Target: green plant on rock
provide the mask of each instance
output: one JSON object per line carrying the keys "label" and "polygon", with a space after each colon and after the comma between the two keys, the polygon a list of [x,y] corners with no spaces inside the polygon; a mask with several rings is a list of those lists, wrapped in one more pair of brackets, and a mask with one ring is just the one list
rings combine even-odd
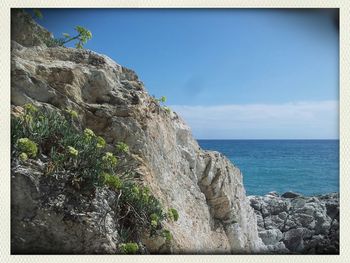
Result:
{"label": "green plant on rock", "polygon": [[118,176],[109,174],[110,173],[102,172],[100,176],[103,182],[103,184],[108,186],[115,190],[117,190],[121,188],[122,186],[122,182],[120,178]]}
{"label": "green plant on rock", "polygon": [[160,98],[156,99],[157,101],[161,103],[165,103],[167,99],[165,96],[161,96]]}
{"label": "green plant on rock", "polygon": [[25,109],[26,114],[32,114],[38,111],[38,109],[32,104],[28,103],[24,105],[23,104],[24,111]]}
{"label": "green plant on rock", "polygon": [[104,148],[106,145],[106,143],[103,137],[99,136],[97,136],[97,142],[96,147],[99,148]]}
{"label": "green plant on rock", "polygon": [[[86,129],[84,133],[65,119],[71,117],[60,113],[42,108],[37,110],[30,105],[25,105],[24,110],[24,114],[11,119],[11,140],[16,143],[13,152],[17,157],[19,153],[24,152],[30,157],[33,156],[17,146],[18,142],[23,144],[23,140],[17,141],[22,138],[26,138],[37,145],[37,151],[49,157],[53,165],[54,169],[47,169],[52,173],[59,171],[69,171],[76,175],[81,183],[86,187],[91,189],[101,184],[99,174],[104,171],[103,163],[102,159],[105,153],[96,145],[102,141],[96,137],[91,129]],[[30,121],[27,120],[30,116]]]}
{"label": "green plant on rock", "polygon": [[[118,232],[124,243],[134,241],[137,245],[141,240],[140,234],[148,230],[150,235],[164,235],[162,231],[163,227],[162,222],[169,218],[158,199],[151,193],[150,189],[136,182],[133,171],[123,172],[120,168],[121,164],[128,165],[125,161],[130,156],[126,154],[129,150],[128,146],[124,143],[118,143],[113,151],[107,152],[105,139],[96,135],[92,129],[82,129],[73,125],[71,121],[72,117],[67,111],[58,112],[43,108],[38,108],[27,105],[22,115],[11,118],[11,137],[13,144],[12,158],[19,158],[23,163],[26,159],[37,156],[38,158],[45,157],[44,160],[48,160],[45,174],[49,175],[58,172],[64,172],[73,187],[91,195],[97,187],[106,187],[115,192],[115,203],[113,207],[116,225],[118,225]],[[173,210],[171,218],[177,218]],[[134,251],[125,248],[125,251]]]}
{"label": "green plant on rock", "polygon": [[20,152],[19,159],[22,161],[26,161],[28,159],[28,155],[26,153],[22,152],[21,154]]}
{"label": "green plant on rock", "polygon": [[72,41],[76,40],[78,41],[75,45],[76,48],[80,49],[84,48],[83,47],[87,42],[89,40],[92,38],[92,33],[87,29],[81,26],[76,26],[75,29],[78,34],[74,36],[70,36],[69,34],[65,33],[63,33],[63,37],[64,37],[61,41],[63,45]]}
{"label": "green plant on rock", "polygon": [[73,119],[77,119],[78,118],[78,114],[75,110],[69,109],[67,109],[65,110],[68,115]]}
{"label": "green plant on rock", "polygon": [[85,129],[84,130],[84,134],[85,138],[87,141],[91,141],[91,139],[95,137],[95,134],[91,129],[87,128]]}
{"label": "green plant on rock", "polygon": [[151,224],[151,228],[156,229],[158,227],[159,223],[159,216],[156,214],[154,213],[150,215]]}
{"label": "green plant on rock", "polygon": [[128,153],[129,151],[129,146],[123,142],[119,142],[116,144],[116,148],[118,152],[123,153]]}
{"label": "green plant on rock", "polygon": [[170,242],[173,238],[171,232],[168,230],[164,229],[162,233],[163,236],[167,242]]}
{"label": "green plant on rock", "polygon": [[145,229],[149,229],[151,235],[156,235],[157,233],[156,229],[161,228],[161,221],[167,218],[164,213],[160,203],[151,193],[147,187],[137,185],[137,184],[131,181],[126,181],[121,189],[122,194],[120,196],[118,212],[120,218],[118,221],[122,228],[127,227],[133,224],[133,229],[129,229],[130,236],[135,240],[139,240],[139,234],[145,230]]}
{"label": "green plant on rock", "polygon": [[33,8],[33,12],[34,16],[35,17],[39,19],[43,19],[43,16],[40,10],[41,9]]}
{"label": "green plant on rock", "polygon": [[67,33],[63,33],[63,38],[50,38],[45,40],[45,44],[49,47],[54,47],[63,46],[68,43],[72,41],[77,41],[74,46],[78,49],[83,49],[88,40],[92,39],[92,32],[87,29],[81,26],[77,26],[76,25],[75,30],[77,34],[75,36],[71,36]]}
{"label": "green plant on rock", "polygon": [[136,254],[138,252],[139,248],[138,244],[133,242],[128,242],[130,243],[123,243],[119,245],[119,251],[123,254]]}
{"label": "green plant on rock", "polygon": [[80,152],[73,147],[72,146],[68,146],[68,150],[69,154],[73,157],[77,157],[79,153]]}
{"label": "green plant on rock", "polygon": [[36,157],[38,151],[38,147],[37,147],[36,143],[27,138],[20,138],[19,140],[18,138],[16,145],[19,151],[26,154],[28,157],[32,157],[32,158]]}
{"label": "green plant on rock", "polygon": [[173,221],[177,221],[179,219],[179,215],[177,210],[173,208],[171,208],[169,209],[167,214],[169,219],[171,219]]}
{"label": "green plant on rock", "polygon": [[169,107],[165,105],[165,103],[167,100],[168,99],[164,96],[159,97],[161,98],[155,98],[155,99],[160,105],[161,109],[163,109],[166,113],[170,114],[172,112],[170,108]]}
{"label": "green plant on rock", "polygon": [[117,158],[113,155],[114,154],[110,152],[106,152],[104,156],[102,158],[103,164],[106,169],[112,169],[116,166],[118,162]]}

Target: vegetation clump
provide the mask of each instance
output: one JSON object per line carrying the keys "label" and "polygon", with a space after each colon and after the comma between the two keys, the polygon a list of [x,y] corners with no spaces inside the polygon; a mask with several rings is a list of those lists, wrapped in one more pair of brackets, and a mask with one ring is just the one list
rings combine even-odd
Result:
{"label": "vegetation clump", "polygon": [[173,221],[177,221],[179,219],[179,215],[177,210],[173,208],[170,208],[168,211],[168,217]]}
{"label": "vegetation clump", "polygon": [[106,152],[104,156],[102,158],[103,164],[105,168],[113,169],[117,165],[118,161],[116,157],[116,156],[112,155],[114,154],[110,152]]}
{"label": "vegetation clump", "polygon": [[22,152],[19,156],[19,159],[22,161],[26,161],[28,159],[28,155],[26,153]]}
{"label": "vegetation clump", "polygon": [[121,189],[122,183],[119,177],[118,176],[109,174],[110,173],[103,172],[100,176],[103,181],[103,184],[108,186],[115,190]]}
{"label": "vegetation clump", "polygon": [[67,33],[63,33],[63,38],[51,38],[47,40],[46,39],[46,44],[48,47],[52,47],[63,46],[68,43],[72,41],[77,41],[74,46],[78,49],[83,49],[88,40],[92,39],[92,32],[87,29],[81,26],[77,26],[76,25],[75,30],[77,34],[73,36],[71,36]]}
{"label": "vegetation clump", "polygon": [[[17,140],[17,142],[16,146],[21,153],[25,153],[28,157],[36,157],[38,150],[36,143],[27,138],[21,138]],[[22,156],[23,158],[23,155]]]}
{"label": "vegetation clump", "polygon": [[97,146],[96,144],[97,148],[104,148],[106,145],[106,143],[103,137],[99,136],[97,136]]}
{"label": "vegetation clump", "polygon": [[122,254],[136,254],[138,252],[139,248],[138,244],[133,242],[128,242],[130,243],[123,243],[119,245],[119,249]]}
{"label": "vegetation clump", "polygon": [[162,233],[163,235],[163,236],[167,242],[170,242],[172,239],[173,238],[171,232],[170,231],[165,229],[165,231],[164,229]]}
{"label": "vegetation clump", "polygon": [[171,107],[166,106],[165,104],[167,100],[168,99],[164,96],[159,97],[161,98],[157,98],[153,97],[153,100],[161,106],[159,107],[167,113],[170,114],[172,112],[170,108]]}
{"label": "vegetation clump", "polygon": [[113,207],[115,219],[119,234],[124,245],[120,249],[121,253],[134,254],[140,249],[134,245],[142,241],[140,234],[149,231],[150,236],[157,235],[163,236],[167,242],[171,240],[171,233],[167,229],[164,233],[162,222],[169,219],[178,220],[178,214],[175,209],[171,209],[167,212],[164,211],[160,202],[151,192],[149,188],[141,185],[136,181],[132,172],[124,167],[119,168],[121,161],[117,158],[128,158],[129,146],[119,141],[113,151],[105,151],[106,142],[101,136],[97,136],[93,130],[87,128],[83,130],[79,129],[79,125],[72,125],[77,120],[77,116],[70,111],[63,114],[43,108],[39,109],[29,104],[24,106],[24,111],[22,115],[13,118],[11,122],[11,139],[14,143],[11,156],[25,162],[29,158],[40,158],[44,155],[47,162],[46,175],[62,172],[68,176],[67,180],[72,182],[72,186],[85,193],[93,194],[98,187],[106,187],[115,192],[116,199]]}
{"label": "vegetation clump", "polygon": [[129,151],[129,146],[126,144],[122,142],[118,142],[116,145],[116,148],[118,152],[123,153],[128,153]]}
{"label": "vegetation clump", "polygon": [[68,151],[71,156],[76,157],[78,156],[79,152],[79,151],[74,148],[75,147],[69,146],[68,147]]}
{"label": "vegetation clump", "polygon": [[78,113],[74,110],[70,109],[66,109],[66,113],[73,119],[77,119],[78,117]]}

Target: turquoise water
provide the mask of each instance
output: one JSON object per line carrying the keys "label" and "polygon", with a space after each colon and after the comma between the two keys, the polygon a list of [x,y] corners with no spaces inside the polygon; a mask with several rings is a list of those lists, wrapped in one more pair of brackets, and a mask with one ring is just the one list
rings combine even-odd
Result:
{"label": "turquoise water", "polygon": [[203,149],[219,151],[228,157],[235,165],[239,167],[243,174],[244,184],[248,195],[263,195],[271,191],[275,191],[282,193],[288,191],[292,191],[307,195],[321,194],[331,192],[339,192],[339,140],[199,140],[198,142]]}

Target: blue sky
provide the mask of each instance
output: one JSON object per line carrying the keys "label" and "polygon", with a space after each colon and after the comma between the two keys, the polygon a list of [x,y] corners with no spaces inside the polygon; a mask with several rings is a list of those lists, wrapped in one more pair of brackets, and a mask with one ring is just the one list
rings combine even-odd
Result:
{"label": "blue sky", "polygon": [[144,83],[149,93],[158,97],[165,95],[168,99],[167,104],[177,111],[191,127],[196,138],[219,139],[304,139],[338,138],[338,100],[339,94],[338,43],[338,31],[335,26],[333,10],[313,10],[239,9],[48,9],[42,9],[44,19],[38,22],[49,29],[58,38],[64,32],[74,34],[74,26],[81,25],[92,31],[94,37],[85,47],[107,55],[119,63],[135,70]]}

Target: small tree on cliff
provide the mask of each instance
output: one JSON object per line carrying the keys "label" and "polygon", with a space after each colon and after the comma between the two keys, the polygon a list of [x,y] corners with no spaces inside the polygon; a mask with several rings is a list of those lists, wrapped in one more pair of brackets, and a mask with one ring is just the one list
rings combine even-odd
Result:
{"label": "small tree on cliff", "polygon": [[62,45],[63,45],[74,40],[78,40],[77,44],[76,42],[75,44],[76,48],[78,48],[82,49],[84,45],[89,40],[92,38],[92,33],[87,29],[81,26],[76,26],[75,29],[76,30],[78,34],[77,35],[72,37],[68,34],[67,33],[63,33],[64,39],[62,39]]}

